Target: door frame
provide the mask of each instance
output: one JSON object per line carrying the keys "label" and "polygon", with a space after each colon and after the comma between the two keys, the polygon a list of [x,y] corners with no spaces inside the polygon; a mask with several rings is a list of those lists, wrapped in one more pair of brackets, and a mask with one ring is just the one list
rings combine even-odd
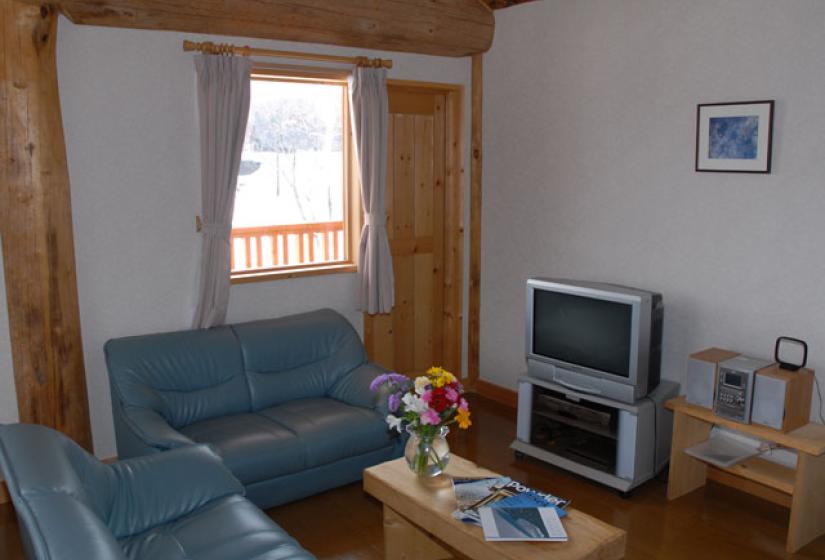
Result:
{"label": "door frame", "polygon": [[[445,96],[445,149],[444,252],[443,289],[444,299],[442,315],[443,325],[443,358],[441,364],[434,364],[445,368],[461,377],[463,373],[462,366],[464,302],[464,195],[464,86],[460,84],[389,79],[387,83],[389,89],[414,93],[431,93]],[[374,334],[372,321],[364,321],[364,340],[369,356],[373,355]]]}

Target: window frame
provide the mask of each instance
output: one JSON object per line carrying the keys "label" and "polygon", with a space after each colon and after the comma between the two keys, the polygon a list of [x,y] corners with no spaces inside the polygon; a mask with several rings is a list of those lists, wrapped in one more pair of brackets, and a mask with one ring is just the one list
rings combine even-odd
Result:
{"label": "window frame", "polygon": [[349,101],[349,71],[281,65],[269,65],[257,63],[252,68],[250,80],[302,83],[328,84],[342,86],[343,106],[342,124],[343,190],[344,259],[332,262],[295,264],[249,270],[231,271],[230,282],[234,284],[294,278],[309,276],[343,273],[353,273],[357,271],[357,258],[360,235],[363,219],[361,208],[360,185],[354,153]]}

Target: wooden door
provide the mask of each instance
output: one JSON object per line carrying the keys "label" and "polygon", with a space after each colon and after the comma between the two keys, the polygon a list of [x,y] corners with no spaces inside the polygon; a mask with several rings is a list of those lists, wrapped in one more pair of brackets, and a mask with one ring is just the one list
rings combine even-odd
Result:
{"label": "wooden door", "polygon": [[391,314],[365,315],[365,342],[370,359],[392,370],[409,375],[419,374],[435,364],[460,374],[461,338],[461,189],[460,172],[454,171],[461,151],[456,137],[460,121],[460,92],[407,85],[389,86],[390,112],[386,203],[387,223],[395,277],[395,306]]}

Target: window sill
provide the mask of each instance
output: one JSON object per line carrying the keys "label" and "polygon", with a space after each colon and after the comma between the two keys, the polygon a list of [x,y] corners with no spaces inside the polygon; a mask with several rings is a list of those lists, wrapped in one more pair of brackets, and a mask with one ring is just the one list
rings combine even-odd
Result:
{"label": "window sill", "polygon": [[280,270],[255,271],[235,273],[231,275],[231,284],[238,284],[296,278],[309,276],[333,274],[346,273],[353,273],[357,271],[357,265],[350,263],[339,263],[335,264],[299,268],[293,268]]}

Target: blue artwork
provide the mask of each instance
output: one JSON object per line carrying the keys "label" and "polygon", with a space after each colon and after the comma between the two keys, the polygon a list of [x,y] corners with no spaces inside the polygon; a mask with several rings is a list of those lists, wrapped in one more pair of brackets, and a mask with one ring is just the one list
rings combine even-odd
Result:
{"label": "blue artwork", "polygon": [[709,119],[709,129],[708,158],[713,159],[757,159],[757,148],[759,117],[755,116],[713,117]]}

